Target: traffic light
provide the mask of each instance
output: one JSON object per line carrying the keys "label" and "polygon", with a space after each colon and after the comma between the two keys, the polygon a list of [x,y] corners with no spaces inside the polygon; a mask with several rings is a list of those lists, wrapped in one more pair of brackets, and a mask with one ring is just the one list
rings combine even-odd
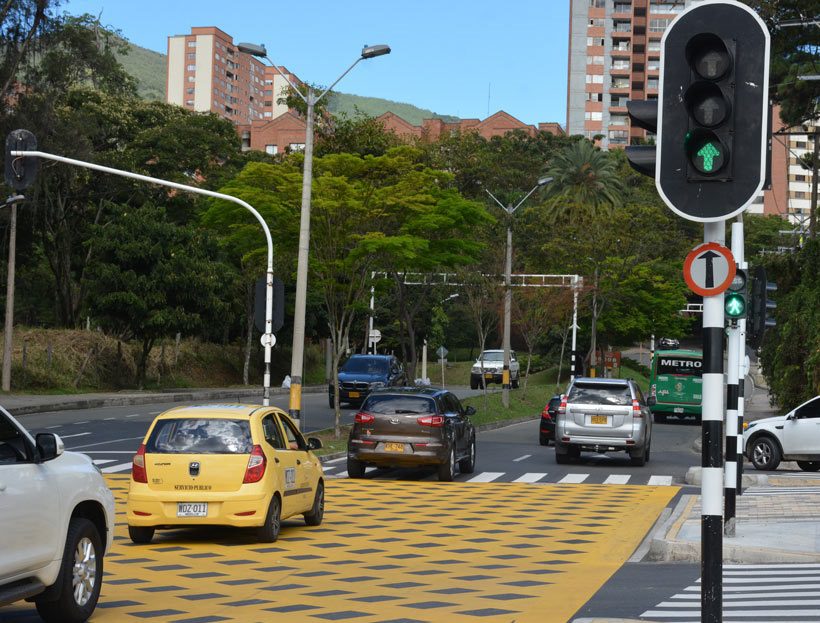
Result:
{"label": "traffic light", "polygon": [[[627,109],[630,119],[631,125],[643,128],[653,133],[657,133],[658,100],[627,100]],[[656,145],[630,145],[625,148],[626,156],[631,167],[640,173],[654,178],[656,174]]]}
{"label": "traffic light", "polygon": [[11,155],[10,151],[33,151],[37,149],[36,138],[29,130],[19,129],[11,132],[7,137],[5,145],[5,182],[15,190],[20,191],[29,187],[33,182],[36,176],[38,164],[38,159],[34,157],[17,157]]}
{"label": "traffic light", "polygon": [[768,281],[765,267],[760,266],[755,269],[752,291],[750,320],[748,330],[750,341],[753,345],[758,346],[762,343],[766,329],[772,328],[777,325],[773,315],[777,305],[770,297],[777,289],[776,283]]}
{"label": "traffic light", "polygon": [[769,35],[765,25],[752,9],[734,0],[716,0],[692,5],[675,19],[665,32],[662,41],[657,143],[656,185],[661,196],[672,210],[687,219],[702,222],[725,220],[741,212],[759,193],[766,177],[768,131],[768,79]]}
{"label": "traffic light", "polygon": [[724,310],[726,319],[733,322],[747,317],[747,279],[745,271],[741,269],[736,269],[735,276],[724,297]]}

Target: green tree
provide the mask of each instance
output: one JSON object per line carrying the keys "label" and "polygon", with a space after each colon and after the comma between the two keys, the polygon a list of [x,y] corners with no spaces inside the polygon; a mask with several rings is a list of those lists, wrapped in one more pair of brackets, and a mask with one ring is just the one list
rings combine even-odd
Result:
{"label": "green tree", "polygon": [[91,296],[90,309],[101,326],[125,339],[136,339],[141,343],[138,386],[144,387],[147,360],[156,340],[179,333],[193,334],[223,321],[227,305],[223,297],[227,287],[226,266],[218,261],[218,250],[215,241],[201,231],[168,222],[164,208],[146,205],[136,209],[119,208],[109,223],[92,227],[95,258],[90,267]]}
{"label": "green tree", "polygon": [[383,123],[377,119],[358,113],[351,117],[343,114],[333,118],[326,124],[321,127],[316,138],[315,154],[321,156],[333,153],[351,153],[363,156],[367,155],[382,156],[390,149],[401,145],[402,141],[394,132],[386,130]]}

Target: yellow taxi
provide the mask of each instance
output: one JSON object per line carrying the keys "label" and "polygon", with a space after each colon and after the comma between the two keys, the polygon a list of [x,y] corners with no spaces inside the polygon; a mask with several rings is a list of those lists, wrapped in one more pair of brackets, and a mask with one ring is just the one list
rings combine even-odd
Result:
{"label": "yellow taxi", "polygon": [[127,502],[127,521],[131,540],[136,543],[150,543],[156,529],[212,525],[255,528],[260,542],[276,542],[283,519],[302,514],[307,525],[316,526],[322,522],[324,509],[324,488],[321,462],[313,451],[323,446],[318,438],[305,438],[286,414],[279,408],[237,404],[212,404],[174,408],[156,416],[134,458]]}

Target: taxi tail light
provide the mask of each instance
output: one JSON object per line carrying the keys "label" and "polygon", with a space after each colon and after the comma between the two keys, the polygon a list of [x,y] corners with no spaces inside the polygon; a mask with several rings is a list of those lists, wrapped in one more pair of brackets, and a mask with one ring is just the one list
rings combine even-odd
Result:
{"label": "taxi tail light", "polygon": [[369,424],[375,422],[375,417],[371,414],[363,412],[357,412],[354,418],[354,422],[362,424]]}
{"label": "taxi tail light", "polygon": [[632,405],[633,417],[638,418],[644,417],[638,400],[633,398]]}
{"label": "taxi tail light", "polygon": [[132,478],[134,482],[143,483],[147,483],[147,473],[145,467],[145,445],[141,444],[133,458],[132,465]]}
{"label": "taxi tail light", "polygon": [[266,467],[266,458],[260,445],[254,445],[250,455],[243,482],[243,484],[247,484],[259,482],[263,478]]}
{"label": "taxi tail light", "polygon": [[437,427],[443,427],[444,423],[444,417],[440,415],[428,415],[417,418],[418,424],[422,426]]}

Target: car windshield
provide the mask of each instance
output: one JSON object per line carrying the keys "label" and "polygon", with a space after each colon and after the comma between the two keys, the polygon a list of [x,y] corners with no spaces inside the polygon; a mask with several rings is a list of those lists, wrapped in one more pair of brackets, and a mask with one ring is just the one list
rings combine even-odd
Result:
{"label": "car windshield", "polygon": [[630,390],[628,385],[620,385],[597,383],[576,383],[569,393],[567,401],[570,403],[582,404],[615,405],[630,405],[632,400]]}
{"label": "car windshield", "polygon": [[386,374],[387,370],[387,362],[381,359],[365,358],[351,358],[342,366],[341,371],[349,373],[379,375]]}
{"label": "car windshield", "polygon": [[503,352],[485,352],[481,354],[480,360],[487,362],[503,362],[504,356]]}
{"label": "car windshield", "polygon": [[192,418],[166,419],[158,421],[146,445],[146,453],[189,454],[250,454],[253,445],[248,421],[242,420],[211,418],[196,419]]}
{"label": "car windshield", "polygon": [[375,414],[393,415],[398,414],[427,414],[436,412],[434,401],[430,398],[419,396],[388,395],[372,395],[367,399],[362,408],[362,411]]}

